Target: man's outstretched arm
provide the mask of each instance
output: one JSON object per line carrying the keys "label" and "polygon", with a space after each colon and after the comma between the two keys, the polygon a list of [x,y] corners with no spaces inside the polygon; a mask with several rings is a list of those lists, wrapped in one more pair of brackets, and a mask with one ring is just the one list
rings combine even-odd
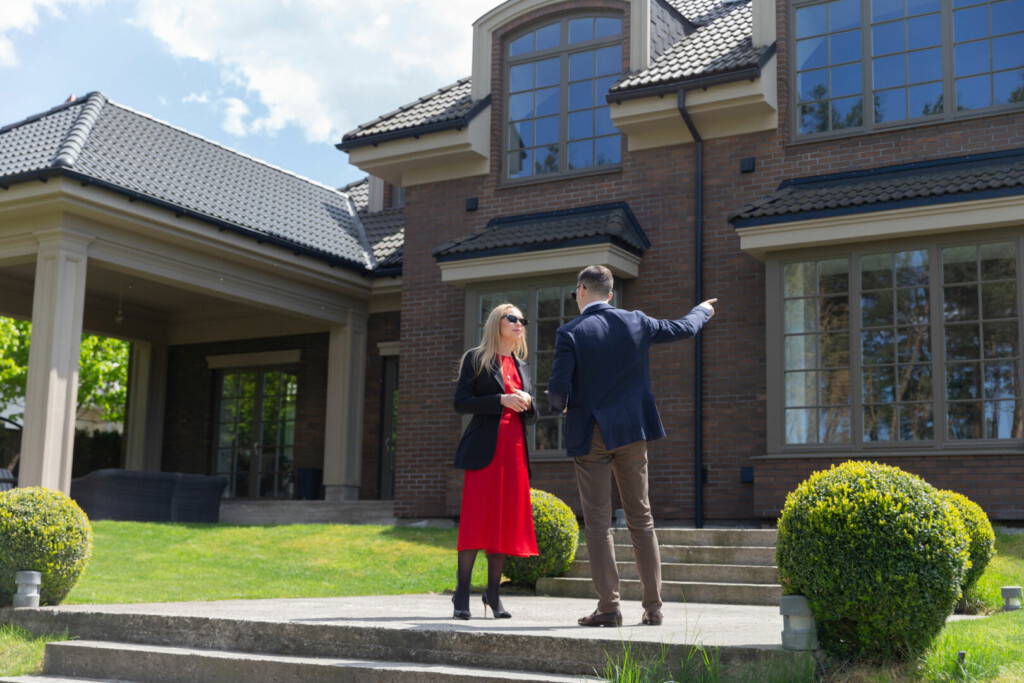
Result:
{"label": "man's outstretched arm", "polygon": [[563,330],[556,332],[555,351],[547,392],[550,405],[552,410],[557,413],[563,412],[567,407],[575,365],[575,359],[573,342],[571,336]]}
{"label": "man's outstretched arm", "polygon": [[677,320],[658,319],[647,317],[646,322],[651,343],[663,343],[695,336],[715,313],[713,304],[719,300],[715,298],[704,301],[697,305],[685,316]]}

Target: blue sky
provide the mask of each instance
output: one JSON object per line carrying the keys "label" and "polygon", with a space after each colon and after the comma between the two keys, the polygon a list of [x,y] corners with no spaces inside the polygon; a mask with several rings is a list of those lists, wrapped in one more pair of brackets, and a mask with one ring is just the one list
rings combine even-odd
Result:
{"label": "blue sky", "polygon": [[334,145],[349,129],[470,73],[472,22],[499,0],[177,0],[0,0],[0,126],[63,103],[68,95],[100,90],[110,99],[217,142],[328,185],[339,186],[363,176]]}

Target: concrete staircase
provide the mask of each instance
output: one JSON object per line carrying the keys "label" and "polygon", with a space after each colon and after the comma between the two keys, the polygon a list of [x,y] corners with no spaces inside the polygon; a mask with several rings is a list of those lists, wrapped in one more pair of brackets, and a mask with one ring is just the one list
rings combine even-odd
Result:
{"label": "concrete staircase", "polygon": [[331,502],[320,500],[269,500],[225,499],[221,502],[219,522],[227,524],[260,525],[304,524],[369,524],[392,525],[396,523],[392,500],[366,500],[346,502]]}
{"label": "concrete staircase", "polygon": [[[781,594],[775,563],[776,529],[708,529],[658,528],[657,532],[662,560],[662,596],[665,601],[699,603],[754,605],[778,605]],[[541,579],[537,585],[537,594],[570,597],[597,597],[592,585],[586,545],[582,542],[577,550],[576,559],[567,576]],[[615,528],[614,533],[616,558],[620,576],[621,598],[629,600],[641,600],[641,590],[628,529]]]}

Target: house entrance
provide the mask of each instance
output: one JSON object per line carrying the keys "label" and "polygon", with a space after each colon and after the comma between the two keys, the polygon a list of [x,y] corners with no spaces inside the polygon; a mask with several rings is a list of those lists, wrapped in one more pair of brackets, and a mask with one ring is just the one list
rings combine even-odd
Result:
{"label": "house entrance", "polygon": [[297,376],[293,370],[282,368],[262,368],[246,370],[223,370],[219,377],[219,404],[216,437],[215,473],[228,476],[228,495],[232,497],[292,498],[294,493],[294,452]]}

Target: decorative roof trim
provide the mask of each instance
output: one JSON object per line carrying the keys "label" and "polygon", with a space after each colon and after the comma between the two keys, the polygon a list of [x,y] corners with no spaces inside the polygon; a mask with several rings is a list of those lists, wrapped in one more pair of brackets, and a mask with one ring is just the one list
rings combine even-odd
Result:
{"label": "decorative roof trim", "polygon": [[98,118],[101,111],[107,102],[107,98],[98,92],[92,92],[85,97],[86,101],[83,105],[74,123],[70,128],[51,164],[55,167],[73,168]]}
{"label": "decorative roof trim", "polygon": [[419,137],[426,134],[467,127],[472,120],[491,103],[491,95],[489,94],[482,99],[476,102],[467,113],[458,118],[441,121],[361,137],[347,138],[334,146],[341,151],[348,151],[357,147],[374,146],[384,142],[400,139]]}

